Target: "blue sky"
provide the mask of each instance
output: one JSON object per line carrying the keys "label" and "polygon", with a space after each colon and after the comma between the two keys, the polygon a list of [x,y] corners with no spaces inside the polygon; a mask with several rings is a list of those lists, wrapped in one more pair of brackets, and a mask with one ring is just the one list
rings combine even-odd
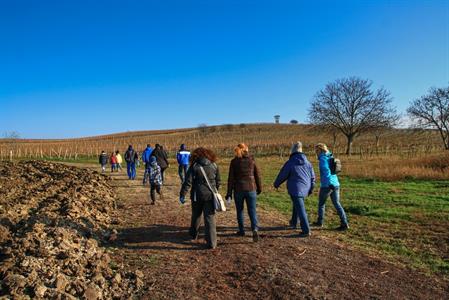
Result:
{"label": "blue sky", "polygon": [[449,82],[449,1],[244,1],[109,1],[17,1],[0,0],[0,132],[17,131],[24,138],[57,138],[86,136],[136,130],[194,127],[201,123],[213,124],[271,122],[274,114],[279,114],[284,122],[294,119],[306,122],[309,103],[313,95],[328,82],[342,77],[355,76],[372,79],[376,87],[382,86],[391,91],[396,106],[400,112],[405,111],[409,101],[423,94],[432,86],[447,86]]}

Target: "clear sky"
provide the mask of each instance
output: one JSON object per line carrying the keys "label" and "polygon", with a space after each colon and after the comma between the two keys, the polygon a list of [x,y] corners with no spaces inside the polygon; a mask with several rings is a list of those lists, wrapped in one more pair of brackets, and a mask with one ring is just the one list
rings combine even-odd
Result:
{"label": "clear sky", "polygon": [[57,138],[87,136],[125,131],[195,127],[201,123],[212,124],[271,122],[277,113],[285,123],[295,118],[304,123],[307,119],[307,110],[312,96],[328,82],[345,76],[358,76],[371,79],[376,87],[382,86],[390,90],[399,111],[404,112],[410,100],[423,94],[432,86],[447,86],[449,82],[449,1],[379,1],[299,1],[192,0],[114,1],[41,1],[0,0],[0,133],[17,130],[23,138]]}

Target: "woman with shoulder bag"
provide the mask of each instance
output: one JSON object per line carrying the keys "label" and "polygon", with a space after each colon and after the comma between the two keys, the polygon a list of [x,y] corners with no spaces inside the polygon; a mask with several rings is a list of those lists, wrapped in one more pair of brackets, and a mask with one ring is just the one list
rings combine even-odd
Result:
{"label": "woman with shoulder bag", "polygon": [[[193,239],[197,239],[201,220],[201,215],[204,214],[205,232],[205,237],[208,248],[213,249],[217,247],[216,218],[215,217],[214,192],[219,189],[220,183],[220,175],[218,167],[215,163],[217,158],[213,151],[201,147],[193,150],[190,160],[190,165],[180,191],[180,203],[185,204],[185,197],[190,188],[190,195],[192,202],[192,211],[191,224],[189,232]],[[211,191],[211,187],[217,190]],[[207,178],[203,175],[205,174]]]}
{"label": "woman with shoulder bag", "polygon": [[232,193],[234,193],[235,204],[237,213],[238,229],[237,235],[241,236],[245,236],[244,219],[244,203],[246,202],[248,213],[250,219],[253,236],[253,241],[257,242],[259,238],[258,233],[259,228],[256,207],[257,196],[262,192],[262,189],[260,173],[253,157],[249,155],[248,145],[242,144],[238,144],[238,146],[234,149],[235,157],[230,164],[228,182],[228,186],[226,198],[229,202],[232,197]]}

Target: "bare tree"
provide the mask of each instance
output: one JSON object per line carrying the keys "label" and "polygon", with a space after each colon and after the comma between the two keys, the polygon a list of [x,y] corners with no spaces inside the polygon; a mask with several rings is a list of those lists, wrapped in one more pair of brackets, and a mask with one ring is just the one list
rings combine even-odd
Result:
{"label": "bare tree", "polygon": [[314,96],[309,111],[309,118],[311,122],[320,125],[330,126],[337,129],[346,136],[347,140],[346,154],[351,154],[352,146],[355,137],[381,124],[384,126],[392,126],[398,120],[398,116],[394,107],[391,106],[392,100],[388,91],[383,88],[375,90],[371,89],[372,81],[355,77],[351,77],[337,80],[328,84]]}
{"label": "bare tree", "polygon": [[411,118],[415,121],[418,127],[437,129],[439,132],[446,150],[449,150],[449,87],[444,88],[431,88],[427,95],[422,96],[422,97],[411,102],[407,112]]}
{"label": "bare tree", "polygon": [[16,131],[12,131],[10,132],[6,132],[3,134],[3,138],[5,139],[14,140],[20,139],[20,134]]}
{"label": "bare tree", "polygon": [[198,125],[198,128],[202,134],[208,133],[207,132],[208,128],[207,124],[203,123],[202,123]]}

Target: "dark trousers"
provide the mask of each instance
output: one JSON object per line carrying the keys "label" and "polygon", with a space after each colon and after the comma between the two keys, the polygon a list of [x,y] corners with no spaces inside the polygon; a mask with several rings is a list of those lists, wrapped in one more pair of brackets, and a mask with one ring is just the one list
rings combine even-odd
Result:
{"label": "dark trousers", "polygon": [[167,168],[161,168],[161,173],[162,183],[164,180],[164,173]]}
{"label": "dark trousers", "polygon": [[149,180],[149,173],[150,163],[145,163],[145,167],[143,179],[143,182],[144,186],[145,184],[148,178],[148,182]]}
{"label": "dark trousers", "polygon": [[188,165],[179,165],[178,169],[178,173],[182,183],[184,182],[188,168]]}
{"label": "dark trousers", "polygon": [[153,204],[156,200],[156,193],[160,195],[161,193],[161,186],[156,184],[151,184],[150,191],[150,197],[152,201]]}
{"label": "dark trousers", "polygon": [[212,201],[203,201],[197,199],[197,201],[192,201],[192,209],[191,226],[189,232],[192,237],[196,238],[198,234],[201,221],[201,215],[204,214],[205,233],[205,237],[208,247],[212,248],[216,248],[217,244],[216,220],[215,217],[215,209]]}

